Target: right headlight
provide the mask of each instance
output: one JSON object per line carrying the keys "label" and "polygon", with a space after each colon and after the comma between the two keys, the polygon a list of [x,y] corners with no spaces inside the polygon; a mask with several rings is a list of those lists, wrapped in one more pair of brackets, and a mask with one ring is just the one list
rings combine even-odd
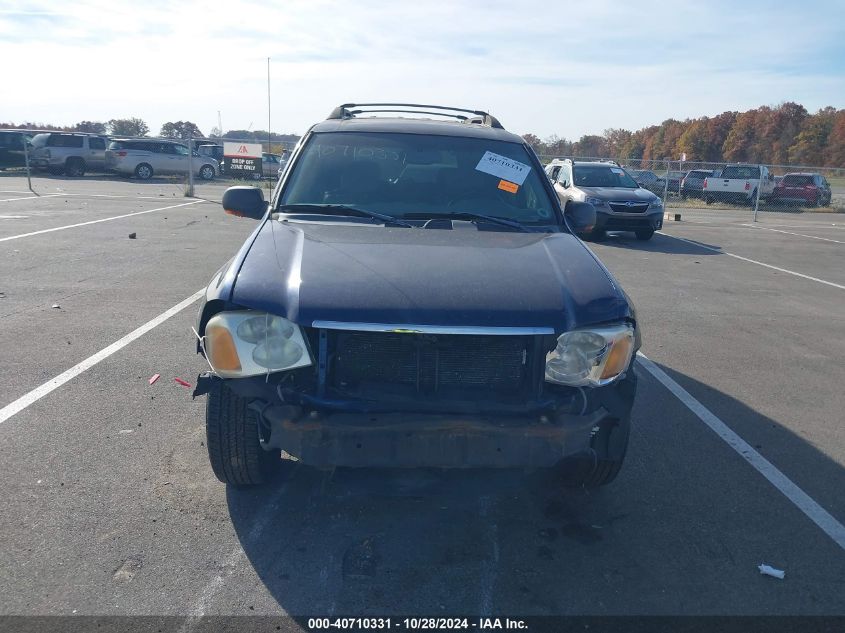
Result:
{"label": "right headlight", "polygon": [[559,336],[556,348],[547,354],[545,373],[545,379],[549,382],[571,386],[601,386],[610,383],[626,370],[630,362],[634,349],[634,331],[632,326],[628,324],[614,325],[567,332]]}
{"label": "right headlight", "polygon": [[245,310],[218,313],[207,322],[203,343],[207,359],[216,373],[225,378],[244,377],[291,369],[311,365],[312,361],[299,326],[282,317],[264,312]]}

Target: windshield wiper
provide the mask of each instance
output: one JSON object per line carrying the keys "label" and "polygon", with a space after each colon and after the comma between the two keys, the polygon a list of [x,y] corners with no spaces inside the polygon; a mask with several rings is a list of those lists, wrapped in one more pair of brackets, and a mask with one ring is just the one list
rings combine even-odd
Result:
{"label": "windshield wiper", "polygon": [[403,214],[402,218],[415,219],[423,219],[442,218],[449,219],[453,218],[467,220],[478,220],[509,227],[525,232],[535,232],[533,229],[515,220],[471,212],[462,211],[451,213],[431,213],[419,212]]}
{"label": "windshield wiper", "polygon": [[295,212],[342,215],[362,217],[367,217],[379,220],[387,224],[391,224],[411,228],[416,228],[411,224],[403,221],[393,216],[349,206],[336,204],[323,204],[304,203],[300,204],[288,204],[282,205],[275,211],[282,212]]}

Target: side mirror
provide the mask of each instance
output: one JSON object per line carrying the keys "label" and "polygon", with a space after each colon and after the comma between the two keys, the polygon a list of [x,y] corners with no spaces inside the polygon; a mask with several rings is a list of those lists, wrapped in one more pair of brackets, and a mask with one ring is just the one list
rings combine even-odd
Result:
{"label": "side mirror", "polygon": [[589,233],[594,228],[596,221],[596,211],[592,204],[582,202],[568,201],[564,209],[564,215],[570,226],[577,234],[582,235]]}
{"label": "side mirror", "polygon": [[227,189],[224,193],[222,200],[222,205],[226,213],[232,215],[240,217],[246,217],[258,220],[263,217],[267,209],[267,203],[264,199],[263,193],[261,189],[249,186],[235,186]]}

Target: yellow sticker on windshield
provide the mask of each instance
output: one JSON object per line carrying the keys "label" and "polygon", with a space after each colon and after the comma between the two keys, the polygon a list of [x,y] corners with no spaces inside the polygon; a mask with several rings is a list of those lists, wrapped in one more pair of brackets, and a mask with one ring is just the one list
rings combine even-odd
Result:
{"label": "yellow sticker on windshield", "polygon": [[512,193],[516,193],[519,187],[517,184],[510,182],[506,180],[500,180],[498,186],[499,189]]}

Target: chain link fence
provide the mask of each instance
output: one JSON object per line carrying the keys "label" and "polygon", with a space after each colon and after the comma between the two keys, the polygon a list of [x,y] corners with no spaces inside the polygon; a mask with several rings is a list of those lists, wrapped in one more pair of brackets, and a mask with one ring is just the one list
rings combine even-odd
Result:
{"label": "chain link fence", "polygon": [[800,165],[744,164],[671,160],[651,160],[596,157],[539,155],[544,165],[554,160],[567,158],[577,161],[613,161],[625,168],[640,186],[651,191],[662,198],[667,209],[741,210],[757,216],[766,212],[845,212],[845,168],[831,168]]}

